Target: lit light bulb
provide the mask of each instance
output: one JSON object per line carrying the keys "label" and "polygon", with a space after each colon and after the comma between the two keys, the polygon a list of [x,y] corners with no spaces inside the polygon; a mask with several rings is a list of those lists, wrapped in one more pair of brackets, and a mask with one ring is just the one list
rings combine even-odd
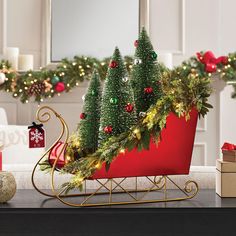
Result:
{"label": "lit light bulb", "polygon": [[33,75],[30,73],[27,75],[30,77]]}
{"label": "lit light bulb", "polygon": [[135,134],[139,133],[139,129],[136,128],[133,132],[135,133],[133,134]]}
{"label": "lit light bulb", "polygon": [[99,161],[95,166],[96,170],[97,169],[101,168],[101,163]]}
{"label": "lit light bulb", "polygon": [[121,154],[124,154],[125,153],[125,149],[123,148],[121,148],[120,151]]}
{"label": "lit light bulb", "polygon": [[30,101],[26,100],[25,103],[28,103]]}

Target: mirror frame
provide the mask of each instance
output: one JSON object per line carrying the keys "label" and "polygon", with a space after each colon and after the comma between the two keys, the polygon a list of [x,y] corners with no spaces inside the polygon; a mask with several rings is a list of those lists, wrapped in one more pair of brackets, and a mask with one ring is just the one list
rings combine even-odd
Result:
{"label": "mirror frame", "polygon": [[[51,59],[51,19],[52,21],[51,14],[51,0],[44,0],[46,1],[42,1],[42,38],[41,43],[42,41],[41,48],[42,56],[41,60],[41,64],[43,67],[46,66],[54,66],[58,63],[56,62],[52,62]],[[149,0],[139,0],[139,30],[144,26],[149,34]]]}

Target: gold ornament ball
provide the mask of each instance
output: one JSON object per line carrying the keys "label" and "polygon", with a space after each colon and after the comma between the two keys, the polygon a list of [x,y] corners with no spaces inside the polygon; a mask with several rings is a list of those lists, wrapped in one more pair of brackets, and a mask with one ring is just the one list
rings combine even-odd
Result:
{"label": "gold ornament ball", "polygon": [[12,199],[16,192],[16,182],[14,177],[10,172],[0,171],[0,203],[4,203]]}

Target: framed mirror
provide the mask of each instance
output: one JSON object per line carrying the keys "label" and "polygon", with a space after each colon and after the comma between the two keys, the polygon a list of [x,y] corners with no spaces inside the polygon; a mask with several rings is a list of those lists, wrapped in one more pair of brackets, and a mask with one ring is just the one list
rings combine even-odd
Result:
{"label": "framed mirror", "polygon": [[143,5],[147,4],[148,0],[101,0],[97,1],[91,0],[47,0],[45,8],[45,35],[46,39],[43,50],[45,55],[43,64],[57,63],[66,57],[71,59],[76,55],[82,55],[100,58],[108,57],[112,55],[115,46],[119,47],[123,55],[132,55],[134,52],[133,43],[138,34],[140,26],[144,25],[142,22],[142,13]]}

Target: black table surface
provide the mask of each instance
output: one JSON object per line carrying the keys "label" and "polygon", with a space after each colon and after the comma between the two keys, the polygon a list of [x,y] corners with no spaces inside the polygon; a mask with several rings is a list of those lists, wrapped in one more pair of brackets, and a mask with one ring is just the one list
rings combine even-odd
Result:
{"label": "black table surface", "polygon": [[[0,204],[0,236],[19,236],[23,235],[30,236],[37,236],[41,235],[45,236],[52,235],[61,236],[68,235],[101,236],[105,235],[114,236],[129,235],[134,236],[147,236],[151,235],[166,236],[183,236],[181,235],[195,236],[199,235],[206,236],[236,235],[236,198],[221,198],[215,194],[215,190],[200,190],[197,196],[190,200],[175,202],[163,203],[116,206],[92,208],[73,208],[65,205],[55,199],[51,199],[41,195],[34,190],[18,190],[15,196],[12,200],[5,204]],[[177,191],[170,189],[169,194],[174,196]]]}

